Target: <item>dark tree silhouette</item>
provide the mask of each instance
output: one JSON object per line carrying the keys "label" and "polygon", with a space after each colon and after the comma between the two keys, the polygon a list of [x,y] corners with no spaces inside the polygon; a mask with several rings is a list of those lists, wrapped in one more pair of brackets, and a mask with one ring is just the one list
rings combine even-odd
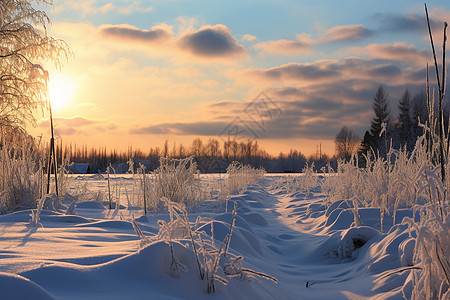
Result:
{"label": "dark tree silhouette", "polygon": [[406,145],[409,150],[413,144],[412,140],[416,137],[411,136],[413,135],[411,116],[410,98],[411,98],[409,91],[406,89],[401,99],[400,99],[398,108],[399,110],[398,125],[400,144],[402,146]]}
{"label": "dark tree silhouette", "polygon": [[387,94],[382,86],[380,86],[377,91],[373,101],[373,109],[375,116],[371,123],[370,132],[366,132],[362,143],[362,151],[366,152],[371,149],[375,151],[380,149],[380,134],[384,123],[388,128],[390,125],[390,115],[388,95]]}
{"label": "dark tree silhouette", "polygon": [[336,153],[337,157],[348,161],[357,148],[358,144],[360,141],[359,137],[352,130],[345,126],[344,125],[338,133],[335,138],[335,143]]}

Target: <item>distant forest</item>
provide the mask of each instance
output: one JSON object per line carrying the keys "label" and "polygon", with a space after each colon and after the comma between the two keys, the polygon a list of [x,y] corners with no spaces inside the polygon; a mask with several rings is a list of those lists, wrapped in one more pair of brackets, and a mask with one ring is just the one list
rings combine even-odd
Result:
{"label": "distant forest", "polygon": [[205,142],[199,138],[195,138],[190,146],[173,143],[171,146],[167,140],[162,147],[152,148],[147,152],[129,147],[127,151],[109,150],[105,147],[97,148],[90,148],[86,145],[80,146],[69,144],[64,145],[56,144],[57,158],[64,158],[70,163],[89,163],[91,173],[104,172],[111,163],[117,173],[125,173],[128,169],[128,161],[132,159],[136,168],[140,164],[144,165],[147,171],[152,171],[158,167],[160,157],[165,157],[178,159],[192,156],[197,164],[200,173],[224,173],[229,164],[235,161],[257,168],[263,168],[268,172],[301,172],[305,166],[313,163],[317,172],[328,163],[335,161],[335,157],[330,157],[319,150],[316,154],[308,157],[296,150],[292,150],[288,153],[281,153],[277,156],[271,155],[261,148],[256,140],[238,141],[234,140],[222,141],[212,138]]}

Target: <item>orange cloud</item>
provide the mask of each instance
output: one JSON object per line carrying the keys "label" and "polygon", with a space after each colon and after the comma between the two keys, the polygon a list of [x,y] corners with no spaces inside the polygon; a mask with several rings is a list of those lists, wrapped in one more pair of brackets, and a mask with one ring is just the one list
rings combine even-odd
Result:
{"label": "orange cloud", "polygon": [[348,42],[352,41],[359,40],[366,38],[372,34],[372,32],[361,24],[357,25],[350,25],[338,26],[328,29],[322,36],[319,40],[320,43],[335,42]]}
{"label": "orange cloud", "polygon": [[[113,131],[117,129],[117,125],[103,121],[98,120],[90,119],[80,116],[77,116],[68,118],[64,117],[55,117],[53,118],[55,129],[55,134],[58,136],[66,136],[81,135],[86,136],[90,135],[94,132],[96,133],[100,132]],[[39,121],[38,126],[41,128],[49,128],[50,124],[48,119]]]}
{"label": "orange cloud", "polygon": [[288,40],[284,39],[271,41],[261,42],[255,45],[254,48],[260,51],[264,54],[288,54],[293,55],[298,54],[311,53],[311,47],[314,42],[308,35],[301,34],[303,35],[297,35],[296,40]]}
{"label": "orange cloud", "polygon": [[300,54],[311,53],[313,46],[326,43],[335,42],[349,42],[359,40],[366,38],[372,34],[372,31],[361,25],[345,25],[343,26],[337,26],[329,29],[320,37],[316,39],[311,38],[310,35],[304,33],[297,35],[295,40],[280,39],[280,40],[267,41],[261,42],[255,45],[254,48],[258,50],[263,54],[278,55],[278,54],[289,55],[296,55]]}
{"label": "orange cloud", "polygon": [[422,66],[426,64],[430,57],[430,51],[420,50],[416,49],[414,46],[403,42],[397,42],[399,43],[387,44],[371,44],[367,46],[363,47],[357,47],[351,48],[347,51],[353,54],[372,57],[373,58],[394,61],[402,62],[411,65],[418,65]]}
{"label": "orange cloud", "polygon": [[119,40],[123,40],[131,42],[142,43],[157,43],[162,41],[167,40],[171,37],[173,33],[169,26],[153,26],[150,30],[140,29],[134,26],[126,24],[120,25],[103,25],[98,28],[100,35],[105,36],[103,37]]}
{"label": "orange cloud", "polygon": [[324,61],[317,61],[313,63],[291,63],[266,69],[258,68],[252,68],[240,71],[237,78],[243,80],[272,82],[279,81],[314,82],[318,80],[327,81],[335,79],[339,77],[341,72],[336,66],[336,61],[322,60]]}
{"label": "orange cloud", "polygon": [[256,36],[255,36],[248,34],[244,34],[241,39],[243,41],[255,41],[257,39]]}
{"label": "orange cloud", "polygon": [[230,72],[229,76],[241,84],[280,84],[293,83],[303,86],[315,84],[328,84],[350,79],[356,79],[376,81],[399,85],[409,83],[416,84],[423,81],[423,75],[418,76],[422,72],[424,72],[424,68],[403,67],[394,61],[380,62],[380,58],[366,58],[351,57],[341,60],[319,60],[312,63],[292,63],[270,68],[251,68],[239,71]]}
{"label": "orange cloud", "polygon": [[152,10],[152,6],[144,7],[138,2],[135,2],[129,5],[125,6],[117,5],[110,2],[103,4],[98,4],[96,0],[66,0],[62,1],[58,1],[58,4],[54,6],[55,13],[60,13],[66,11],[80,11],[83,17],[87,15],[105,14],[109,12],[115,11],[121,14],[127,15],[136,12],[149,12]]}

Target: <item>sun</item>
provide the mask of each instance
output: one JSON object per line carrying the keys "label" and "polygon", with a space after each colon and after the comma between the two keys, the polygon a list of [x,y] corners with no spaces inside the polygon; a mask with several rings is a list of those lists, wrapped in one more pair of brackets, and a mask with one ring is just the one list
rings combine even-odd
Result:
{"label": "sun", "polygon": [[75,90],[75,86],[73,82],[68,77],[60,73],[55,74],[51,74],[49,82],[49,93],[52,109],[53,111],[62,110],[68,108],[74,97]]}

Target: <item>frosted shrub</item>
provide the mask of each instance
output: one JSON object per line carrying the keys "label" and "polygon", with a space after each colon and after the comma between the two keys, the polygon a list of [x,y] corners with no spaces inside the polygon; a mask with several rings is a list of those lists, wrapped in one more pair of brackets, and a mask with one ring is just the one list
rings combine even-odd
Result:
{"label": "frosted shrub", "polygon": [[150,244],[151,241],[144,235],[140,228],[137,224],[135,220],[134,215],[132,215],[132,225],[134,229],[140,240],[140,246],[141,248],[148,244]]}
{"label": "frosted shrub", "polygon": [[279,179],[273,184],[273,188],[279,188],[283,189],[286,193],[290,194],[299,192],[308,194],[315,188],[319,186],[317,174],[314,170],[315,166],[313,162],[310,166],[307,162],[302,171],[302,174],[298,176],[284,176]]}
{"label": "frosted shrub", "polygon": [[415,245],[414,258],[415,266],[420,268],[418,271],[416,267],[411,274],[412,279],[411,296],[408,292],[405,296],[414,299],[450,299],[450,266],[449,262],[450,254],[450,213],[442,221],[441,214],[437,212],[434,205],[429,204],[422,208],[421,221],[418,225],[410,217],[404,221],[409,224],[411,229],[415,231],[417,236]]}
{"label": "frosted shrub", "polygon": [[32,227],[42,227],[42,225],[40,222],[40,214],[43,208],[43,207],[46,197],[42,197],[39,201],[37,207],[37,209],[32,209],[31,212],[30,216],[31,218],[29,221],[29,225]]}
{"label": "frosted shrub", "polygon": [[282,176],[272,183],[271,187],[278,190],[280,189],[284,191],[285,193],[289,194],[293,193],[297,191],[296,181],[296,177],[292,176],[288,175],[290,176]]}
{"label": "frosted shrub", "polygon": [[72,196],[79,201],[92,201],[103,202],[107,200],[107,198],[106,191],[94,188],[92,189],[89,188],[89,182],[85,182],[77,180],[73,180],[70,184],[71,184],[71,188],[73,192],[71,192],[71,196]]}
{"label": "frosted shrub", "polygon": [[357,197],[363,207],[375,207],[380,208],[381,212],[391,213],[400,208],[412,207],[415,203],[419,196],[425,197],[425,190],[419,188],[419,183],[417,179],[417,175],[423,166],[429,165],[424,137],[421,137],[418,141],[414,150],[409,154],[404,150],[397,151],[392,149],[387,153],[388,160],[370,153],[364,158],[366,161],[366,168],[359,168],[355,155],[349,162],[339,160],[337,170],[333,172],[332,176],[327,176],[321,181],[322,190],[327,196],[329,202]]}
{"label": "frosted shrub", "polygon": [[248,185],[255,184],[260,180],[264,178],[265,170],[263,169],[257,169],[253,168],[249,165],[243,165],[238,162],[234,162],[227,167],[227,171],[228,177],[225,184],[229,194],[233,194],[242,192]]}
{"label": "frosted shrub", "polygon": [[178,203],[185,203],[191,207],[198,203],[206,198],[206,193],[203,192],[200,183],[200,173],[192,157],[184,159],[170,159],[162,157],[160,159],[160,165],[153,173],[153,186],[150,197],[154,207],[156,206],[160,199],[164,197]]}
{"label": "frosted shrub", "polygon": [[73,200],[70,205],[66,211],[65,215],[76,215],[76,210],[75,210],[77,202],[75,201],[77,200]]}
{"label": "frosted shrub", "polygon": [[115,203],[114,206],[116,210],[118,210],[120,206],[121,189],[122,185],[121,179],[116,177],[116,170],[110,164],[107,168],[107,193],[109,209],[113,209],[113,203]]}
{"label": "frosted shrub", "polygon": [[[404,266],[399,270],[393,272],[393,274],[407,270],[412,270],[406,284],[403,288],[404,298],[421,299],[450,299],[450,212],[448,200],[448,182],[442,182],[440,165],[437,165],[437,156],[438,142],[434,137],[431,149],[430,144],[425,135],[417,140],[414,150],[409,154],[403,150],[398,151],[391,149],[387,155],[387,160],[372,153],[365,157],[366,163],[366,168],[359,168],[355,157],[349,162],[339,161],[337,169],[331,176],[326,176],[322,182],[322,191],[327,194],[329,201],[343,200],[358,200],[353,202],[355,209],[359,205],[367,207],[380,207],[381,225],[385,214],[395,215],[395,211],[399,208],[412,208],[420,211],[420,222],[416,223],[411,217],[403,220],[409,225],[415,245],[414,253],[413,266]],[[425,132],[430,133],[429,129],[424,126]],[[446,170],[450,168],[447,161]]]}
{"label": "frosted shrub", "polygon": [[[184,264],[180,263],[174,252],[173,242],[177,241],[179,242],[190,241],[195,255],[200,278],[207,281],[207,293],[215,293],[215,282],[218,281],[226,285],[229,280],[217,274],[219,270],[223,270],[223,274],[229,277],[239,276],[246,279],[245,274],[250,274],[249,278],[255,275],[278,282],[275,278],[260,272],[257,272],[250,269],[242,268],[242,256],[233,255],[229,253],[229,247],[236,219],[237,209],[237,204],[235,203],[232,215],[229,231],[218,247],[214,233],[214,226],[215,220],[211,218],[198,216],[195,223],[191,223],[188,218],[188,213],[184,204],[173,202],[166,198],[162,198],[161,200],[167,208],[169,212],[169,221],[158,220],[160,228],[157,235],[157,239],[164,241],[168,244],[171,252],[171,263],[168,271],[174,277],[180,277],[181,272],[185,272],[187,268]],[[136,230],[142,242],[143,236],[140,230]],[[223,260],[223,265],[221,269],[220,264]],[[135,229],[139,227],[135,223]],[[205,231],[210,231],[210,235]]]}
{"label": "frosted shrub", "polygon": [[129,167],[128,172],[132,173],[133,185],[129,194],[128,191],[125,187],[125,192],[127,200],[127,206],[130,207],[130,206],[135,204],[136,194],[136,189],[137,191],[136,185],[135,170],[134,166],[134,162],[132,158],[130,158],[127,163],[128,163]]}
{"label": "frosted shrub", "polygon": [[314,170],[314,163],[313,163],[309,166],[307,162],[306,164],[302,171],[303,175],[296,178],[297,180],[297,184],[302,192],[309,193],[311,192],[311,190],[318,186],[318,181],[316,173]]}
{"label": "frosted shrub", "polygon": [[68,158],[63,158],[61,164],[58,169],[58,189],[59,195],[63,196],[69,192],[71,184],[71,179],[69,175],[70,171],[69,172],[69,167],[74,163],[70,163],[70,162]]}
{"label": "frosted shrub", "polygon": [[4,211],[15,209],[26,208],[34,205],[36,199],[41,198],[45,180],[43,176],[43,166],[39,153],[35,149],[32,141],[17,140],[10,143],[4,142],[0,144],[0,207]]}

